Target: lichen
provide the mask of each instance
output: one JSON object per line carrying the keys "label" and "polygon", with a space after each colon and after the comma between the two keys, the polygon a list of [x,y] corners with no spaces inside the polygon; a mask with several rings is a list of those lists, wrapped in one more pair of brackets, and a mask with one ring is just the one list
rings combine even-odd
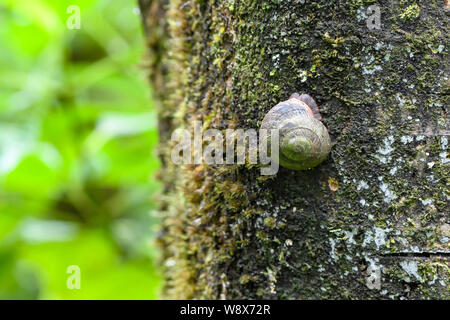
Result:
{"label": "lichen", "polygon": [[[170,144],[164,139],[160,151],[164,166],[162,174],[166,187],[162,209],[164,221],[160,240],[166,262],[166,296],[173,298],[278,298],[287,299],[338,298],[342,299],[397,298],[450,298],[448,259],[437,255],[417,258],[414,254],[448,250],[448,235],[442,226],[448,223],[449,177],[447,149],[449,143],[438,134],[446,128],[448,109],[448,30],[441,16],[438,0],[422,6],[381,4],[383,29],[371,32],[358,14],[377,1],[353,0],[337,6],[331,1],[226,1],[220,2],[170,0],[167,13],[168,31],[165,47],[171,53],[161,57],[165,82],[158,95],[163,99],[159,114],[169,126],[161,128],[161,137],[167,137],[167,132],[178,127],[188,128],[193,120],[202,120],[206,128],[258,128],[266,112],[274,105],[294,92],[310,93],[319,104],[324,123],[328,127],[334,146],[328,159],[313,170],[296,172],[281,168],[276,176],[261,177],[257,166],[248,164],[224,166],[192,165],[178,168],[170,162]],[[379,268],[381,279],[373,275]],[[381,285],[369,282],[375,278]]]}

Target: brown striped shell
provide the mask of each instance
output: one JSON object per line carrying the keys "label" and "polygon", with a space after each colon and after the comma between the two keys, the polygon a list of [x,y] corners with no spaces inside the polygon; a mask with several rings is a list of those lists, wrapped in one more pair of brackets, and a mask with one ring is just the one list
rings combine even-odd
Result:
{"label": "brown striped shell", "polygon": [[284,167],[294,170],[304,170],[312,168],[316,166],[326,159],[331,149],[331,141],[327,130],[321,121],[321,117],[316,103],[313,98],[306,94],[300,95],[295,93],[286,101],[280,102],[269,111],[264,118],[261,125],[261,129],[279,129],[279,164]]}

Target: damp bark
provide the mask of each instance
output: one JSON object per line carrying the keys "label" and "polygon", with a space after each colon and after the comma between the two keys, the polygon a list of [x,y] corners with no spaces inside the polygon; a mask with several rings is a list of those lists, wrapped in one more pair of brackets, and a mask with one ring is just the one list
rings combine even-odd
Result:
{"label": "damp bark", "polygon": [[[263,0],[259,1],[141,0],[140,4],[147,36],[152,85],[159,105],[161,176],[165,186],[161,201],[162,224],[159,241],[163,254],[166,283],[164,293],[167,298],[224,299],[249,298],[311,299],[449,299],[449,257],[450,247],[448,125],[449,65],[448,10],[444,1],[372,1],[368,0],[326,1]],[[281,168],[275,176],[261,176],[259,166],[247,164],[222,166],[198,165],[176,166],[171,160],[171,133],[178,128],[190,128],[194,120],[202,121],[204,129],[258,129],[265,114],[277,103],[288,98],[294,92],[307,93],[315,98],[334,145],[327,160],[310,171],[293,171]],[[376,28],[368,28],[368,20],[376,19],[374,5],[379,9],[381,24]]]}

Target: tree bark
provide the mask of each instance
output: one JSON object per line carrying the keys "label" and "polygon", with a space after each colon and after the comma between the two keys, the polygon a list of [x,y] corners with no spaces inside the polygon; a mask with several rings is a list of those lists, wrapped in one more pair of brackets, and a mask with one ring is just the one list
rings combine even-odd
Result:
{"label": "tree bark", "polygon": [[[162,232],[159,241],[163,250],[166,283],[165,296],[171,298],[344,299],[449,299],[450,249],[448,126],[449,63],[448,10],[443,0],[395,1],[223,0],[140,0],[147,35],[151,66],[151,78],[156,98],[159,102],[161,175],[164,183]],[[294,92],[311,94],[317,102],[333,143],[332,151],[327,160],[312,170],[294,171],[283,168],[274,176],[261,176],[258,165],[174,165],[170,158],[171,147],[170,135],[177,128],[189,128],[195,120],[203,121],[204,129],[250,128],[258,129],[265,114],[277,103],[288,98]],[[378,8],[381,25],[376,24]]]}

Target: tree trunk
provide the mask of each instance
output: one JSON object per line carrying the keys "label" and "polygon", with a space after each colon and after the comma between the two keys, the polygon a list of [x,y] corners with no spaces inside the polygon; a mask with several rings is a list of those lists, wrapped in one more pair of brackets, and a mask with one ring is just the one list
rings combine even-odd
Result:
{"label": "tree trunk", "polygon": [[[159,102],[161,176],[165,184],[163,204],[163,228],[159,241],[163,249],[166,283],[165,296],[171,298],[344,299],[450,299],[449,278],[450,245],[448,127],[449,62],[448,11],[444,0],[411,1],[351,0],[347,1],[275,0],[223,0],[140,0],[150,50],[151,78],[156,98]],[[315,169],[295,172],[281,167],[275,176],[262,176],[258,165],[175,165],[171,160],[171,134],[177,128],[190,128],[194,120],[203,121],[203,127],[224,130],[228,128],[258,129],[264,116],[275,104],[286,99],[294,92],[311,94],[317,102],[333,144],[329,158]]]}

